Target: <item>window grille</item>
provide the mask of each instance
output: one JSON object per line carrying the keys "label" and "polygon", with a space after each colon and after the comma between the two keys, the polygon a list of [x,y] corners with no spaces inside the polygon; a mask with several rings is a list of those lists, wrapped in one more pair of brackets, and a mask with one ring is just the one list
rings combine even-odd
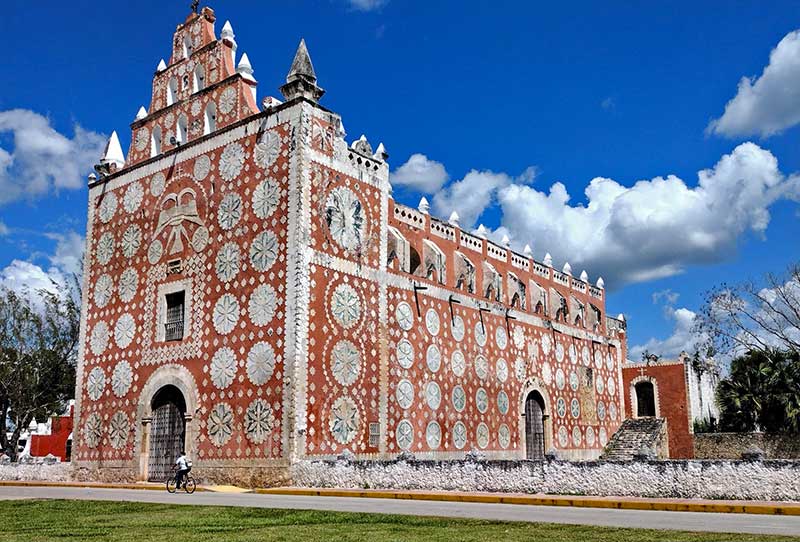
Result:
{"label": "window grille", "polygon": [[165,339],[167,341],[177,341],[182,339],[184,334],[184,314],[185,292],[182,291],[166,295],[166,304]]}
{"label": "window grille", "polygon": [[369,424],[369,447],[378,447],[380,440],[380,424],[374,422]]}

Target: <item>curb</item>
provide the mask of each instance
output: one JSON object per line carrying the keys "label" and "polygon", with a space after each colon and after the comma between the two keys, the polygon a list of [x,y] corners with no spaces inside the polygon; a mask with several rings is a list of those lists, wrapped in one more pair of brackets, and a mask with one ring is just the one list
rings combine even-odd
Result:
{"label": "curb", "polygon": [[[54,487],[73,488],[96,489],[120,489],[143,490],[166,491],[164,484],[150,484],[140,483],[122,484],[100,483],[88,482],[84,483],[76,482],[60,482],[38,481],[0,481],[0,487]],[[214,491],[204,487],[197,486],[196,491],[201,492],[207,492]]]}
{"label": "curb", "polygon": [[656,499],[601,497],[540,496],[516,494],[438,492],[373,490],[323,489],[295,488],[259,488],[252,491],[261,494],[307,496],[366,498],[441,501],[472,503],[575,507],[632,510],[691,512],[800,516],[800,504],[747,501],[716,501],[681,499]]}

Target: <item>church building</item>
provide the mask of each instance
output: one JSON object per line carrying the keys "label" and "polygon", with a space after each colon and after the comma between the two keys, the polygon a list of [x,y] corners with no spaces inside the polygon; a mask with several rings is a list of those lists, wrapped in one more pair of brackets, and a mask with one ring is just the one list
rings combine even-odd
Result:
{"label": "church building", "polygon": [[215,12],[206,6],[176,27],[168,63],[162,60],[154,73],[149,109],[141,108],[132,124],[131,146],[125,156],[114,133],[95,176],[90,176],[81,332],[72,459],[84,478],[164,481],[181,449],[191,457],[198,480],[249,485],[287,483],[293,463],[352,454],[363,460],[391,459],[407,453],[419,459],[460,459],[473,450],[490,459],[542,459],[549,450],[566,459],[596,459],[623,419],[625,407],[621,367],[626,357],[625,321],[606,315],[603,281],[574,276],[568,263],[559,272],[549,255],[536,262],[529,247],[519,253],[477,231],[461,230],[456,210],[447,221],[431,216],[424,198],[416,209],[394,202],[385,148],[361,137],[348,144],[341,116],[319,103],[324,94],[302,40],[280,91],[282,99],[259,96],[254,70],[246,54],[239,54],[232,25],[226,22],[217,37]]}

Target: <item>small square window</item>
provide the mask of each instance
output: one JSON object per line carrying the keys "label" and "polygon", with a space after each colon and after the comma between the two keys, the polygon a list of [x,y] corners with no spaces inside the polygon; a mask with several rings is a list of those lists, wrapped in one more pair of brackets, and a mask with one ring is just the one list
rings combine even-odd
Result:
{"label": "small square window", "polygon": [[380,440],[380,424],[374,422],[369,424],[369,447],[378,447]]}
{"label": "small square window", "polygon": [[181,291],[165,295],[166,303],[165,340],[168,341],[177,341],[182,340],[184,333],[185,291]]}

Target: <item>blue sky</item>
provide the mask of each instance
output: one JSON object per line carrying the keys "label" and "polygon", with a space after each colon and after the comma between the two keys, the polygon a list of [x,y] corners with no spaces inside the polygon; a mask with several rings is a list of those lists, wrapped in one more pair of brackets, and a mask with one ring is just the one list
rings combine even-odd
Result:
{"label": "blue sky", "polygon": [[[365,133],[374,146],[382,140],[389,151],[396,199],[414,206],[424,193],[440,215],[458,211],[464,228],[484,223],[498,239],[507,233],[517,249],[530,243],[538,260],[550,251],[558,268],[569,259],[576,275],[585,267],[593,283],[601,273],[609,286],[608,311],[627,314],[630,343],[672,356],[690,342],[689,326],[705,290],[717,284],[755,278],[800,260],[798,200],[800,93],[800,7],[794,2],[709,2],[633,3],[429,2],[354,0],[259,2],[228,0],[214,4],[219,28],[230,18],[241,53],[247,52],[259,81],[259,97],[278,94],[300,36],[306,39],[325,96],[321,103],[343,115],[349,141]],[[12,46],[5,51],[0,80],[0,281],[7,285],[41,281],[73,271],[85,226],[85,175],[106,136],[116,129],[126,151],[130,140],[129,125],[140,105],[148,106],[151,77],[160,58],[169,56],[172,31],[187,16],[189,2],[140,1],[135,4],[81,1],[38,4],[13,0],[5,5],[0,31]],[[706,186],[698,188],[698,171],[708,169]]]}

